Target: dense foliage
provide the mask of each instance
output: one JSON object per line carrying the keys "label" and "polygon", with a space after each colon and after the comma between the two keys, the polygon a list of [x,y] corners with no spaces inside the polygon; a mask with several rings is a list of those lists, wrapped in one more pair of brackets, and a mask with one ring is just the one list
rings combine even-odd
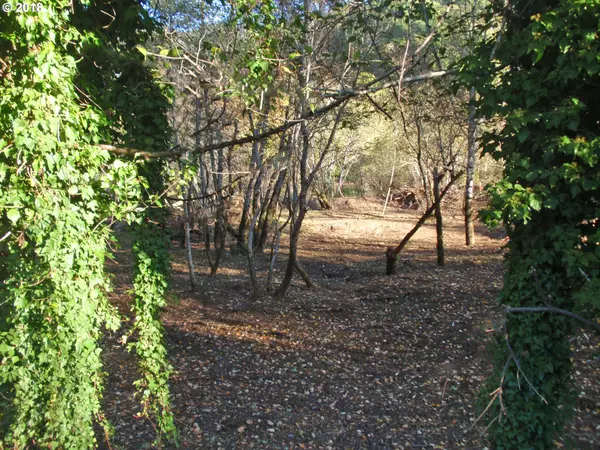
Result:
{"label": "dense foliage", "polygon": [[[3,444],[10,447],[87,448],[95,446],[94,422],[109,428],[101,413],[102,371],[100,341],[102,326],[114,331],[119,325],[119,317],[105,297],[110,288],[104,265],[113,219],[139,223],[145,227],[142,199],[151,204],[153,191],[143,192],[144,186],[156,189],[134,162],[117,159],[97,144],[106,142],[135,145],[144,150],[165,150],[169,130],[162,115],[168,106],[167,98],[156,87],[150,72],[135,57],[122,54],[148,35],[153,23],[137,1],[111,2],[113,17],[101,13],[105,2],[44,1],[38,10],[23,14],[9,13],[0,15],[0,205],[0,327],[0,434]],[[164,349],[160,327],[156,324],[158,308],[164,304],[166,258],[158,266],[147,263],[147,254],[164,256],[164,239],[147,234],[139,246],[136,282],[136,311],[137,352],[141,360],[140,392],[146,409],[158,412],[160,429],[172,435],[174,430],[168,406]]]}
{"label": "dense foliage", "polygon": [[[133,308],[136,317],[132,333],[137,333],[137,340],[131,344],[139,358],[142,377],[135,382],[142,401],[144,415],[156,417],[159,432],[158,441],[162,441],[162,433],[169,440],[177,440],[177,434],[170,406],[168,382],[172,370],[167,360],[167,351],[163,341],[163,327],[159,316],[161,308],[165,306],[170,272],[169,239],[164,231],[167,211],[163,208],[153,208],[146,211],[142,221],[135,226],[133,251],[135,259],[134,281],[135,301]],[[164,190],[161,174],[163,167],[162,161],[153,161],[146,164],[142,171],[151,193],[161,194]],[[154,200],[155,204],[160,205],[160,200]]]}
{"label": "dense foliage", "polygon": [[[500,36],[493,38],[468,61],[470,73],[480,95],[479,109],[486,118],[502,119],[500,129],[483,137],[486,150],[505,162],[504,178],[491,188],[491,207],[483,216],[492,225],[503,220],[510,238],[501,302],[510,307],[554,307],[597,317],[600,306],[600,230],[598,224],[600,213],[600,137],[598,132],[600,71],[600,3],[596,0],[517,1],[504,8],[498,1],[490,11],[490,26],[497,27],[502,20]],[[508,312],[505,327],[498,342],[497,373],[488,383],[489,391],[494,391],[497,416],[492,416],[491,437],[495,449],[549,448],[568,417],[572,398],[569,381],[572,368],[569,339],[574,327],[573,320],[563,315],[546,312]]]}

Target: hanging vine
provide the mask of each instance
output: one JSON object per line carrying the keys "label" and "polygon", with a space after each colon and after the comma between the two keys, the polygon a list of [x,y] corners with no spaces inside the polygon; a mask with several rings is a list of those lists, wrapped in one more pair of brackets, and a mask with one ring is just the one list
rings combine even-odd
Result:
{"label": "hanging vine", "polygon": [[[153,188],[149,173],[160,168],[148,166],[140,174],[136,162],[116,159],[96,144],[103,142],[131,142],[144,149],[165,149],[169,130],[162,115],[169,100],[156,85],[150,71],[126,51],[152,31],[152,22],[137,1],[111,2],[118,10],[119,23],[103,23],[110,18],[92,12],[107,6],[100,2],[43,1],[35,12],[0,14],[0,171],[0,444],[13,448],[45,447],[82,449],[96,446],[95,422],[109,430],[101,411],[103,376],[99,342],[103,327],[114,331],[119,325],[119,316],[106,299],[110,286],[104,268],[111,218],[147,225],[148,207],[156,197],[140,188]],[[144,234],[145,243],[137,244],[136,293],[136,332],[140,335],[135,347],[140,360],[142,378],[137,384],[147,413],[157,414],[159,429],[171,439],[176,435],[170,411],[167,380],[169,373],[157,311],[164,305],[168,259],[164,257],[164,238],[154,234]],[[122,102],[107,103],[127,93],[136,97],[138,108],[164,105],[136,119]],[[131,67],[146,83],[134,85],[119,67]]]}

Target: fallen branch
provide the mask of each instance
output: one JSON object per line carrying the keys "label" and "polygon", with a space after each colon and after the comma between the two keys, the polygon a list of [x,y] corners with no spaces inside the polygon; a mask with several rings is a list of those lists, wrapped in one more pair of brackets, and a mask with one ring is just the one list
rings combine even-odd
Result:
{"label": "fallen branch", "polygon": [[465,433],[467,433],[471,431],[475,426],[486,414],[500,393],[501,393],[502,389],[501,387],[500,387],[496,389],[496,390],[489,394],[492,398],[484,410],[477,418]]}

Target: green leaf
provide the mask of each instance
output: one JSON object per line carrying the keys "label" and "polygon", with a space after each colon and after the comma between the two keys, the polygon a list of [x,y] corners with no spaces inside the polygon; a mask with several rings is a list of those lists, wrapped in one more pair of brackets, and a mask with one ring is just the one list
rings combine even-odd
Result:
{"label": "green leaf", "polygon": [[7,218],[12,222],[15,224],[19,219],[21,216],[20,212],[18,209],[14,208],[10,208],[7,212]]}
{"label": "green leaf", "polygon": [[536,211],[540,211],[541,209],[541,202],[539,198],[534,194],[532,194],[529,198],[529,203],[530,207]]}
{"label": "green leaf", "polygon": [[524,127],[520,129],[517,135],[517,137],[520,143],[524,143],[527,139],[529,136],[530,132],[528,128]]}

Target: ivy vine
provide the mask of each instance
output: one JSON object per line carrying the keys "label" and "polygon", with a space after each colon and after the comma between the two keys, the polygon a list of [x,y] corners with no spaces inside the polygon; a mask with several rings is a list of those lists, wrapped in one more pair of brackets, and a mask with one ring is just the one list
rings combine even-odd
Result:
{"label": "ivy vine", "polygon": [[[148,171],[160,176],[160,167],[142,166],[135,161],[117,159],[96,144],[104,142],[134,142],[139,148],[164,150],[170,133],[162,115],[168,106],[167,92],[157,85],[151,71],[125,51],[149,36],[154,24],[137,1],[115,2],[122,23],[107,26],[105,15],[92,13],[102,8],[104,3],[92,1],[42,1],[40,11],[0,15],[0,176],[0,446],[86,449],[96,446],[95,422],[110,430],[101,410],[103,378],[100,342],[103,327],[115,331],[119,325],[119,315],[106,299],[110,286],[104,267],[111,232],[110,223],[116,219],[138,224],[143,236],[136,244],[135,311],[138,318],[134,329],[140,337],[134,347],[140,359],[142,379],[137,382],[146,414],[157,414],[159,431],[173,439],[176,434],[169,407],[168,380],[169,373],[158,314],[165,300],[168,264],[162,235],[147,232],[155,195]],[[137,98],[136,108],[158,107],[136,118],[127,104],[112,102],[116,96]]]}
{"label": "ivy vine", "polygon": [[[553,313],[558,309],[597,319],[600,308],[600,231],[598,219],[600,215],[600,137],[598,131],[600,112],[597,101],[600,83],[600,41],[598,35],[600,12],[600,2],[596,0],[544,1],[491,2],[489,12],[489,31],[501,28],[500,35],[484,44],[477,54],[464,60],[463,76],[468,86],[473,82],[481,96],[478,106],[482,117],[494,120],[501,125],[483,137],[484,149],[505,163],[504,178],[490,188],[491,205],[481,216],[491,227],[503,221],[509,237],[501,302],[508,307],[506,321],[498,338],[495,375],[489,379],[483,398],[488,407],[488,425],[493,449],[550,449],[569,417],[573,400],[571,380],[572,366],[569,338],[574,330],[573,320],[565,315]],[[511,308],[522,312],[511,315]]]}

